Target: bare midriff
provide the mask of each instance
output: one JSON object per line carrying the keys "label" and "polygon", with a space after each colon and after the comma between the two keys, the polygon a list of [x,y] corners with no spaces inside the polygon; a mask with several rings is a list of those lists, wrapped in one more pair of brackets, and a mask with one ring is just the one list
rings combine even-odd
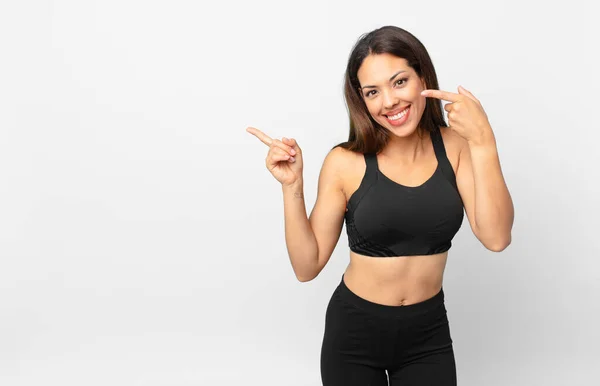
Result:
{"label": "bare midriff", "polygon": [[441,291],[448,252],[432,255],[420,256],[372,257],[361,255],[350,251],[350,263],[344,272],[344,282],[349,289],[360,297],[374,303],[385,305],[398,306],[415,304],[431,298]]}

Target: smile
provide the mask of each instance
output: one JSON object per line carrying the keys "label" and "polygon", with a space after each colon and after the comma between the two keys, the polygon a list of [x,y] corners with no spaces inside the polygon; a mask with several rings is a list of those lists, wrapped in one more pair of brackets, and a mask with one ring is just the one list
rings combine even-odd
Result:
{"label": "smile", "polygon": [[398,126],[404,123],[408,118],[410,112],[410,108],[411,106],[409,105],[403,110],[393,115],[384,115],[389,123],[395,126]]}
{"label": "smile", "polygon": [[399,113],[395,115],[389,116],[391,115],[387,115],[388,119],[392,120],[396,120],[402,118],[407,113],[410,106],[408,106],[408,107]]}

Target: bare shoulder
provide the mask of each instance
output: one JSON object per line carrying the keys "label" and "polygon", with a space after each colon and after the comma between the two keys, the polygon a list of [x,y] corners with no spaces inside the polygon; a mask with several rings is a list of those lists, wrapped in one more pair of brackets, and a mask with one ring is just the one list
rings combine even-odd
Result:
{"label": "bare shoulder", "polygon": [[350,169],[354,169],[352,164],[359,161],[363,158],[362,154],[352,151],[346,149],[340,146],[338,146],[329,151],[326,157],[325,162],[329,163],[335,166],[339,170]]}
{"label": "bare shoulder", "polygon": [[325,158],[323,169],[331,178],[335,177],[338,185],[344,194],[347,201],[351,195],[358,187],[366,169],[364,154],[345,149],[339,145],[330,151]]}
{"label": "bare shoulder", "polygon": [[440,129],[446,152],[448,158],[453,167],[454,171],[456,172],[458,167],[460,155],[461,152],[468,144],[466,140],[449,127],[440,127]]}
{"label": "bare shoulder", "polygon": [[322,167],[322,173],[331,178],[335,177],[339,182],[343,181],[347,171],[352,169],[352,162],[355,157],[355,153],[339,146],[330,150],[325,157]]}
{"label": "bare shoulder", "polygon": [[333,168],[339,171],[344,168],[345,164],[348,160],[348,158],[351,152],[348,150],[339,146],[337,146],[329,151],[326,156],[322,167]]}

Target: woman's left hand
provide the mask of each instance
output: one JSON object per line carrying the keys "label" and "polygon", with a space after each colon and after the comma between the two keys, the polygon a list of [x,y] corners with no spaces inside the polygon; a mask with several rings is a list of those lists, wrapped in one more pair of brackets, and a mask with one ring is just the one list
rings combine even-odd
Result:
{"label": "woman's left hand", "polygon": [[486,114],[480,102],[472,93],[460,86],[458,88],[458,94],[440,90],[425,90],[420,94],[426,97],[431,97],[452,102],[445,105],[444,109],[448,112],[449,127],[470,143],[480,144],[492,135],[492,130]]}

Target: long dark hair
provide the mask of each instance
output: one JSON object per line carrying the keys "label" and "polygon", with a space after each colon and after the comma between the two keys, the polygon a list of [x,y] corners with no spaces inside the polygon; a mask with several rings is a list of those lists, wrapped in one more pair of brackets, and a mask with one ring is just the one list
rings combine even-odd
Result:
{"label": "long dark hair", "polygon": [[[349,57],[345,75],[344,90],[344,95],[349,115],[350,125],[348,141],[336,145],[352,151],[363,153],[379,152],[388,142],[390,133],[372,118],[360,93],[360,84],[358,80],[357,73],[365,58],[371,54],[380,54],[387,53],[406,60],[409,65],[425,83],[428,89],[439,89],[437,77],[432,61],[424,45],[413,35],[404,29],[394,26],[384,26],[361,36],[356,43]],[[423,114],[418,126],[418,135],[436,130],[447,125],[444,119],[441,100],[433,98],[427,98]]]}

